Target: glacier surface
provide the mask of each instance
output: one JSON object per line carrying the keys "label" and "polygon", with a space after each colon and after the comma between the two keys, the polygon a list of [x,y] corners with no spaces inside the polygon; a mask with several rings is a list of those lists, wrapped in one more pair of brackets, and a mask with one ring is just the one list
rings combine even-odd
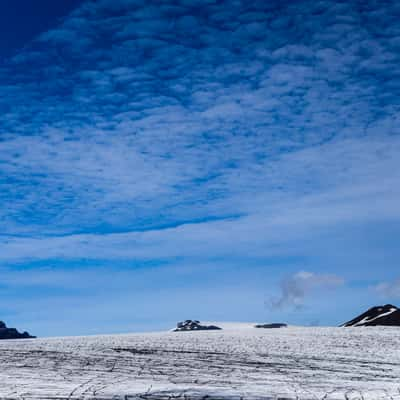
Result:
{"label": "glacier surface", "polygon": [[0,400],[46,399],[68,400],[199,399],[337,400],[358,400],[400,399],[400,328],[384,327],[354,328],[309,328],[291,327],[279,329],[257,329],[233,324],[221,331],[183,332],[167,332],[157,333],[0,341]]}

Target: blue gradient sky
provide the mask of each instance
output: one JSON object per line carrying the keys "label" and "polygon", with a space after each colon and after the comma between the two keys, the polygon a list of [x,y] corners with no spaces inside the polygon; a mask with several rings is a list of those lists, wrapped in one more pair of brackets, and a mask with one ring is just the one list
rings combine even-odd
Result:
{"label": "blue gradient sky", "polygon": [[4,31],[0,46],[0,315],[7,323],[40,335],[67,335],[165,329],[182,319],[260,321],[281,321],[299,324],[338,324],[374,304],[399,301],[400,293],[400,112],[400,4],[395,1],[293,1],[101,0],[97,1],[35,1],[4,1],[1,14]]}

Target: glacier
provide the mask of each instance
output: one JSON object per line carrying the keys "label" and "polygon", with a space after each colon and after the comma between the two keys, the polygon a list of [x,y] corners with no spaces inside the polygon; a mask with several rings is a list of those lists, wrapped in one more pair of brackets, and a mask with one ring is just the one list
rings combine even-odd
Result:
{"label": "glacier", "polygon": [[279,329],[253,329],[251,325],[228,324],[220,331],[138,333],[134,334],[12,340],[0,341],[0,399],[5,400],[56,400],[92,400],[175,399],[198,400],[202,399],[327,400],[400,400],[400,329],[393,327],[341,328],[321,327],[290,327]]}

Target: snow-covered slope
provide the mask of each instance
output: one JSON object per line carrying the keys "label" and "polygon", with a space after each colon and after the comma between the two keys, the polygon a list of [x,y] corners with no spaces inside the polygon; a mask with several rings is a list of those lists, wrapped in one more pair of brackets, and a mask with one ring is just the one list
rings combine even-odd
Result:
{"label": "snow-covered slope", "polygon": [[14,400],[29,399],[75,400],[192,399],[259,399],[356,400],[400,399],[400,332],[397,328],[383,327],[366,329],[352,328],[306,328],[290,327],[283,329],[251,329],[239,324],[237,329],[231,324],[228,330],[178,333],[161,333],[6,341],[0,342],[0,399]]}
{"label": "snow-covered slope", "polygon": [[400,309],[390,304],[388,304],[383,306],[379,306],[371,308],[364,313],[350,321],[342,325],[346,327],[351,326],[400,326]]}

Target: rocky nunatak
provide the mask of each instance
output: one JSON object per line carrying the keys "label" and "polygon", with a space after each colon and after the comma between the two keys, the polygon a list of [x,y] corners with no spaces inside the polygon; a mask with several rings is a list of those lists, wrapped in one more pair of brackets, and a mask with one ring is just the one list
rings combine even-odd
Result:
{"label": "rocky nunatak", "polygon": [[201,325],[200,321],[196,320],[185,320],[185,321],[177,323],[177,327],[173,330],[174,332],[189,331],[210,330],[221,330],[221,328],[213,325]]}
{"label": "rocky nunatak", "polygon": [[13,328],[8,328],[4,322],[0,320],[0,340],[9,339],[24,339],[35,338],[35,336],[32,336],[27,332],[20,333],[17,329]]}
{"label": "rocky nunatak", "polygon": [[287,327],[287,324],[283,323],[269,323],[267,324],[259,324],[255,325],[255,328],[262,328],[269,329],[278,328],[282,328]]}

